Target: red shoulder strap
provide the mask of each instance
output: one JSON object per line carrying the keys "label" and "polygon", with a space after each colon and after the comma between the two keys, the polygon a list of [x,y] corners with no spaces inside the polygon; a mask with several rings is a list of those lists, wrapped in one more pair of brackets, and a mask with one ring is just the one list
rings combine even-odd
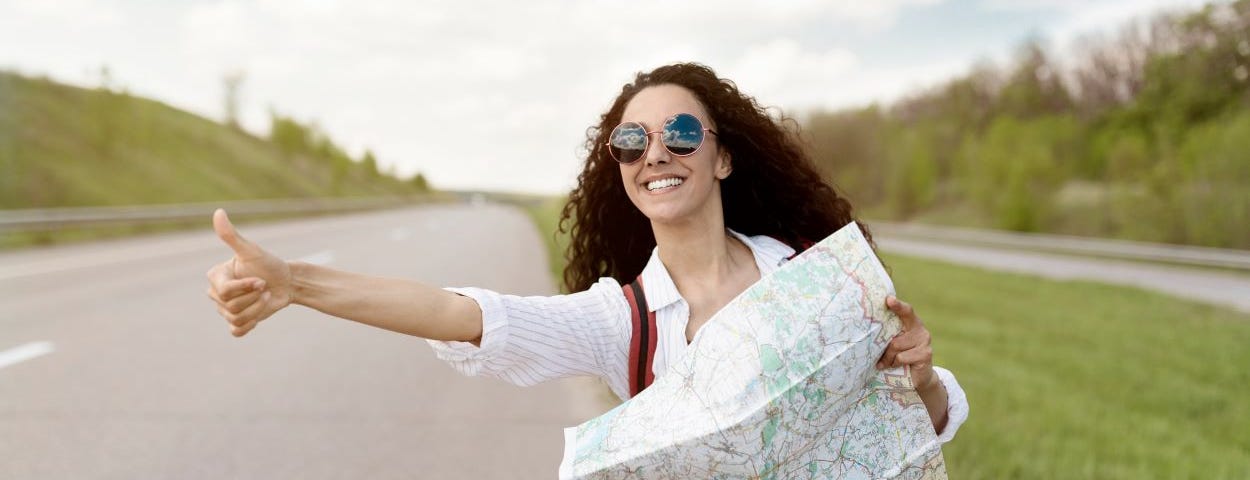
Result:
{"label": "red shoulder strap", "polygon": [[[623,287],[623,292],[631,311],[632,334],[630,344],[630,355],[627,367],[629,374],[629,385],[632,398],[653,383],[655,377],[652,367],[658,337],[656,315],[648,309],[642,284],[642,278],[640,274],[634,281]],[[814,242],[801,237],[799,246],[791,257],[791,259],[812,246]]]}
{"label": "red shoulder strap", "polygon": [[[815,243],[805,238],[800,237],[798,246],[791,245],[791,248],[794,248],[794,253],[785,260],[790,260],[794,258],[814,245]],[[788,243],[784,240],[780,238],[773,236],[773,238],[783,243]]]}
{"label": "red shoulder strap", "polygon": [[631,309],[631,318],[633,333],[630,343],[630,357],[627,366],[629,373],[629,385],[631,392],[631,398],[647,388],[654,380],[652,365],[655,352],[658,334],[655,313],[649,311],[642,286],[641,274],[634,282],[622,287],[626,299]]}

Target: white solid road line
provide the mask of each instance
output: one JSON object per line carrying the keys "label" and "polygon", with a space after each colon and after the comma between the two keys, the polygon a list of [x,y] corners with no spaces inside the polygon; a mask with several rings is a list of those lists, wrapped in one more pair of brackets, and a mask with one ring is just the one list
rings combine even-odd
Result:
{"label": "white solid road line", "polygon": [[38,342],[32,342],[0,352],[0,368],[4,368],[28,360],[53,352],[55,349],[52,342],[40,341]]}

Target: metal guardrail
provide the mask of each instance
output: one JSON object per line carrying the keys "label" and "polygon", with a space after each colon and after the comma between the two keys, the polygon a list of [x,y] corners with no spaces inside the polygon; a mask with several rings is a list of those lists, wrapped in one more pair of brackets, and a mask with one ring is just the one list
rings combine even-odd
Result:
{"label": "metal guardrail", "polygon": [[[88,227],[127,224],[206,220],[216,208],[224,208],[237,218],[265,215],[327,213],[396,207],[439,200],[466,200],[472,197],[482,197],[480,192],[448,192],[450,193],[386,197],[357,197],[236,201],[157,205],[0,210],[0,234],[28,231],[45,231],[76,227]],[[878,221],[867,221],[873,232],[885,235],[951,243],[1020,249],[1144,261],[1250,270],[1250,251],[1044,234],[1010,232]]]}
{"label": "metal guardrail", "polygon": [[0,210],[0,233],[55,230],[74,227],[90,227],[126,224],[190,221],[200,221],[210,218],[213,211],[218,208],[224,208],[234,217],[244,217],[264,215],[327,213],[396,207],[448,198],[435,194],[404,196],[253,200],[175,204],[92,207],[78,207],[8,210]]}
{"label": "metal guardrail", "polygon": [[1250,251],[1227,249],[1092,238],[1060,235],[1011,232],[876,221],[866,221],[874,234],[971,245],[979,245],[1123,259],[1246,270],[1250,270]]}

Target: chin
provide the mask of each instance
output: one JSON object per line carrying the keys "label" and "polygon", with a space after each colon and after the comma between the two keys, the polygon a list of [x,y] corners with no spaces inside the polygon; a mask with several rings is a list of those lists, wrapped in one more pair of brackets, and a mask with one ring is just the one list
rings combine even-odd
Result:
{"label": "chin", "polygon": [[691,216],[691,212],[689,208],[684,208],[680,205],[666,204],[661,205],[648,205],[641,210],[646,217],[654,223],[667,224],[674,223],[678,223]]}

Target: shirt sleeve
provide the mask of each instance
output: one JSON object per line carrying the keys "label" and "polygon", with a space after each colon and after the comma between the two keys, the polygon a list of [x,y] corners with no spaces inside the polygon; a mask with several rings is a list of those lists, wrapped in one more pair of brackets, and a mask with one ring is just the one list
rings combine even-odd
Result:
{"label": "shirt sleeve", "polygon": [[629,309],[619,284],[613,279],[604,277],[585,291],[567,295],[547,296],[515,296],[473,287],[444,289],[474,299],[482,310],[483,330],[479,348],[470,342],[426,340],[439,358],[464,375],[495,377],[519,386],[531,386],[548,380],[572,376],[588,375],[608,378],[614,364],[626,362],[630,333]]}
{"label": "shirt sleeve", "polygon": [[933,368],[946,390],[948,398],[947,414],[948,418],[943,430],[938,435],[939,443],[946,443],[951,441],[960,427],[967,419],[969,415],[969,404],[965,393],[957,381],[953,373],[948,370],[935,365]]}

